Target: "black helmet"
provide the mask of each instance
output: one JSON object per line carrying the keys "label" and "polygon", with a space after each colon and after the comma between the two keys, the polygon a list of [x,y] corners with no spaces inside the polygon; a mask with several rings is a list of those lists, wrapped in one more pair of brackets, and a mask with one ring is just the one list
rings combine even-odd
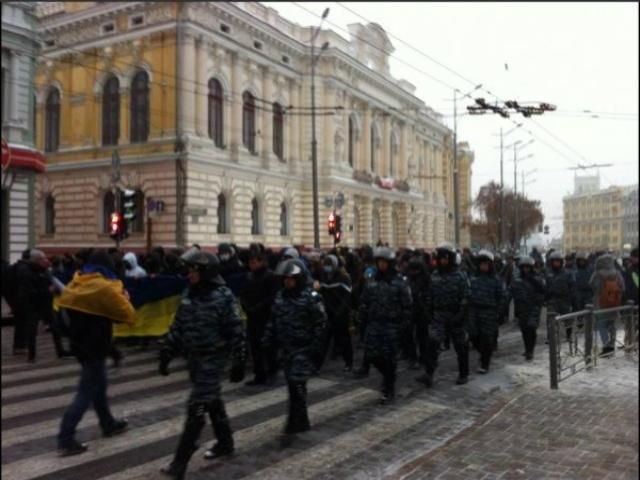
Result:
{"label": "black helmet", "polygon": [[453,246],[445,242],[436,248],[436,257],[439,258],[447,257],[449,261],[449,268],[455,267],[456,263],[456,259],[457,253],[453,247]]}
{"label": "black helmet", "polygon": [[201,274],[202,280],[206,282],[210,282],[224,285],[225,283],[219,273],[220,260],[216,255],[196,248],[191,248],[179,258],[188,266],[192,268],[196,268]]}
{"label": "black helmet", "polygon": [[391,248],[387,247],[376,247],[373,254],[374,260],[381,259],[388,260],[386,261],[391,261],[395,259],[395,253]]}

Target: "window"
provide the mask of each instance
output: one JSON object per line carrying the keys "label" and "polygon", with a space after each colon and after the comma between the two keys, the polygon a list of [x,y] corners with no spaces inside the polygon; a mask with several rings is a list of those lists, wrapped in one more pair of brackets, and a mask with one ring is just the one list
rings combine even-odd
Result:
{"label": "window", "polygon": [[130,27],[135,27],[142,26],[144,23],[144,16],[142,15],[135,15],[137,16],[130,17]]}
{"label": "window", "polygon": [[130,132],[130,141],[133,143],[147,141],[149,132],[149,82],[147,73],[143,71],[139,71],[133,78],[131,91],[130,116],[131,127]]}
{"label": "window", "polygon": [[371,124],[370,139],[371,163],[370,167],[372,172],[375,173],[376,163],[376,131],[373,124],[372,126]]}
{"label": "window", "polygon": [[117,145],[119,136],[120,97],[119,96],[119,82],[116,76],[112,75],[105,84],[103,92],[102,105],[102,145]]}
{"label": "window", "polygon": [[290,58],[288,56],[284,55],[283,55],[281,59],[283,63],[288,64],[290,63]]}
{"label": "window", "polygon": [[348,161],[350,166],[353,167],[355,159],[355,143],[356,137],[355,124],[354,120],[350,115],[348,122]]}
{"label": "window", "polygon": [[58,150],[59,142],[60,107],[60,95],[58,90],[54,88],[49,92],[46,102],[45,134],[45,152],[53,152]]}
{"label": "window", "polygon": [[208,106],[208,136],[214,140],[214,144],[218,147],[223,147],[223,91],[221,83],[216,79],[210,79],[209,83]]}
{"label": "window", "polygon": [[287,213],[287,207],[285,203],[286,202],[282,202],[280,206],[280,235],[283,236],[288,236],[289,234],[288,220]]}
{"label": "window", "polygon": [[389,163],[389,173],[391,177],[394,177],[396,173],[396,157],[398,150],[398,141],[395,135],[392,133],[390,142]]}
{"label": "window", "polygon": [[252,207],[251,216],[252,222],[251,235],[257,235],[261,234],[261,232],[259,206],[258,200],[255,198],[253,198],[252,203]]}
{"label": "window", "polygon": [[217,210],[218,220],[217,233],[222,234],[229,233],[227,217],[227,209],[226,198],[224,194],[220,193],[218,196],[218,205]]}
{"label": "window", "polygon": [[47,39],[49,40],[45,40],[45,46],[48,47],[53,47],[55,44],[55,40],[51,39]]}
{"label": "window", "polygon": [[115,211],[115,201],[114,194],[110,191],[105,193],[103,200],[102,210],[103,214],[103,233],[108,234],[110,230],[110,218],[111,214]]}
{"label": "window", "polygon": [[55,199],[50,192],[45,199],[45,234],[51,235],[55,233]]}
{"label": "window", "polygon": [[221,24],[220,26],[220,30],[224,33],[229,34],[230,32],[230,28],[229,26],[225,24]]}
{"label": "window", "polygon": [[254,41],[253,45],[255,46],[253,47],[259,50],[262,50],[262,43],[258,41]]}
{"label": "window", "polygon": [[273,103],[273,151],[279,160],[284,160],[283,152],[284,138],[283,140],[284,130],[284,110],[279,103]]}
{"label": "window", "polygon": [[106,34],[111,33],[115,31],[115,25],[112,21],[111,23],[109,23],[102,25],[102,32]]}
{"label": "window", "polygon": [[255,100],[253,96],[250,92],[245,91],[243,95],[243,124],[242,128],[243,136],[243,145],[252,153],[256,153],[255,150]]}

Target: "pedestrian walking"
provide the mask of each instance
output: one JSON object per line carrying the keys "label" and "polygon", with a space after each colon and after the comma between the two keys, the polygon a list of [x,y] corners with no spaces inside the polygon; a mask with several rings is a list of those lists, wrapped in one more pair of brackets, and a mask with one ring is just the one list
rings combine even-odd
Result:
{"label": "pedestrian walking", "polygon": [[175,319],[163,341],[160,354],[159,373],[164,376],[169,375],[168,365],[176,355],[184,355],[193,386],[187,404],[187,417],[172,462],[160,471],[175,480],[183,480],[189,460],[198,447],[197,442],[206,423],[205,416],[209,416],[216,440],[216,444],[205,452],[205,459],[212,459],[231,454],[234,450],[232,431],[221,395],[221,385],[227,358],[231,355],[232,363],[230,381],[235,382],[243,381],[245,364],[245,335],[234,296],[219,274],[220,261],[216,255],[198,249],[192,248],[181,257],[189,269],[189,285],[176,312]]}
{"label": "pedestrian walking", "polygon": [[394,264],[395,254],[389,247],[377,247],[374,251],[374,259],[376,263],[376,270],[375,277],[364,286],[359,313],[361,324],[366,324],[366,329],[364,341],[364,354],[366,359],[379,370],[383,377],[382,395],[380,399],[380,404],[386,404],[394,400],[397,363],[397,357],[401,330],[412,322],[412,299],[409,285],[397,271]]}
{"label": "pedestrian walking", "polygon": [[[615,259],[612,255],[606,254],[597,258],[593,274],[590,283],[594,293],[593,304],[595,310],[613,308],[621,306],[624,296],[625,285],[624,280],[615,265]],[[616,331],[615,321],[617,317],[617,312],[602,312],[596,314],[596,327],[599,333],[603,347],[600,356],[607,356],[615,351]]]}
{"label": "pedestrian walking", "polygon": [[505,295],[501,280],[496,277],[493,267],[493,254],[487,250],[481,250],[476,257],[478,264],[476,272],[470,280],[469,297],[468,327],[469,335],[480,354],[480,366],[476,372],[484,375],[488,372],[491,358],[498,333],[499,326],[505,307]]}
{"label": "pedestrian walking", "polygon": [[528,362],[533,360],[537,337],[537,329],[539,325],[542,306],[544,302],[545,288],[544,276],[534,270],[535,264],[535,260],[530,257],[522,257],[518,266],[520,274],[513,282],[511,286],[511,294],[514,300],[514,310],[521,332],[525,349],[523,354]]}
{"label": "pedestrian walking", "polygon": [[76,428],[88,408],[93,404],[104,436],[111,436],[123,432],[127,427],[127,419],[116,419],[111,413],[107,398],[107,383],[106,360],[112,343],[112,322],[121,322],[133,324],[135,320],[135,310],[129,301],[122,284],[113,271],[113,262],[106,252],[98,250],[92,253],[87,262],[63,290],[58,301],[62,314],[66,318],[71,352],[77,359],[81,366],[81,374],[77,392],[73,400],[64,413],[57,438],[59,454],[65,456],[83,453],[89,448],[75,439]]}
{"label": "pedestrian walking", "polygon": [[307,382],[310,377],[317,374],[323,359],[325,330],[327,318],[321,296],[309,285],[306,271],[300,259],[290,259],[285,265],[281,266],[284,286],[276,295],[271,313],[271,318],[267,326],[263,343],[265,347],[279,350],[289,394],[289,405],[288,416],[284,431],[283,443],[290,441],[288,435],[304,432],[311,428],[307,410]]}

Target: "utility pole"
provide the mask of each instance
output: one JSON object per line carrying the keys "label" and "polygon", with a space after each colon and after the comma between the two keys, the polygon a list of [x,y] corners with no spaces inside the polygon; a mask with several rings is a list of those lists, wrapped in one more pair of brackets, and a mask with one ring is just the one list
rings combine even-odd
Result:
{"label": "utility pole", "polygon": [[515,250],[519,244],[518,239],[518,210],[517,187],[517,146],[518,145],[514,144],[514,197],[514,223],[513,227],[514,231],[514,242],[513,246]]}
{"label": "utility pole", "polygon": [[453,145],[453,167],[454,211],[454,235],[456,247],[460,247],[460,233],[459,210],[458,174],[457,142],[457,101],[456,90],[454,90],[454,122]]}
{"label": "utility pole", "polygon": [[499,248],[502,248],[503,243],[504,223],[504,178],[503,171],[504,173],[503,162],[503,131],[501,127],[500,132],[500,206],[499,221],[498,244]]}
{"label": "utility pole", "polygon": [[[527,172],[522,171],[524,172],[521,173],[522,181],[522,196],[525,197],[525,185],[527,185],[535,182],[535,179],[529,181],[525,183],[525,179],[530,175],[536,172],[537,170],[538,169],[534,169]],[[525,255],[527,252],[527,238],[525,234],[524,239],[524,243]]]}
{"label": "utility pole", "polygon": [[315,65],[323,51],[328,48],[328,41],[323,44],[317,59],[315,53],[315,40],[321,29],[322,22],[329,15],[329,8],[326,8],[323,13],[321,23],[313,33],[311,39],[311,105],[312,127],[312,184],[313,206],[314,242],[314,248],[320,248],[319,219],[318,179],[318,169],[316,127],[315,84]]}

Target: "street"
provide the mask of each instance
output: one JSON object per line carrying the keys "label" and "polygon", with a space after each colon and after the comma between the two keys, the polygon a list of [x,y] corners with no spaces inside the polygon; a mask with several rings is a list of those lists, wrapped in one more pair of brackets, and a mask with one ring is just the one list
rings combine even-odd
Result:
{"label": "street", "polygon": [[[290,445],[281,445],[280,436],[286,417],[287,394],[282,375],[274,387],[251,387],[224,382],[223,395],[234,432],[236,453],[226,460],[207,461],[201,457],[213,436],[209,426],[205,429],[199,450],[190,463],[187,478],[314,479],[496,479],[599,478],[632,479],[638,476],[638,363],[620,356],[601,363],[590,373],[583,372],[562,383],[558,391],[549,390],[547,351],[542,334],[534,362],[523,361],[520,333],[513,325],[503,326],[498,350],[489,375],[472,374],[469,384],[457,387],[454,351],[443,353],[433,389],[427,390],[412,379],[419,374],[400,361],[396,402],[389,406],[377,406],[381,376],[372,368],[368,379],[356,380],[341,372],[340,361],[327,361],[320,376],[309,382],[309,412],[313,430],[297,436]],[[184,422],[184,405],[190,386],[183,363],[174,362],[169,378],[157,375],[157,351],[125,347],[125,359],[119,371],[110,370],[109,398],[114,415],[128,417],[130,430],[116,438],[102,438],[93,411],[84,417],[76,437],[90,445],[86,454],[64,458],[57,457],[55,437],[64,408],[73,396],[79,368],[74,360],[56,360],[49,335],[41,332],[37,364],[31,365],[9,354],[12,327],[2,327],[2,477],[7,480],[136,479],[162,478],[158,469],[170,460]],[[478,355],[471,353],[471,367],[474,372]]]}

